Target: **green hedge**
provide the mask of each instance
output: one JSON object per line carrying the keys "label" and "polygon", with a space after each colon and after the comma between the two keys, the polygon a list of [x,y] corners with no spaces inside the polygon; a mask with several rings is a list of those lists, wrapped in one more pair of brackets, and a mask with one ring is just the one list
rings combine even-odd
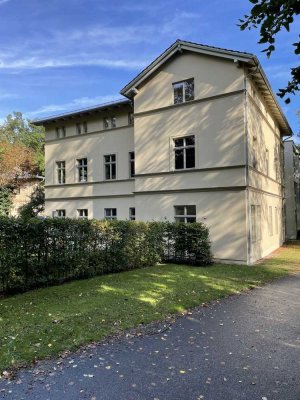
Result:
{"label": "green hedge", "polygon": [[134,269],[153,265],[159,262],[176,262],[202,265],[211,264],[210,243],[208,229],[201,223],[185,224],[162,222],[108,221],[61,219],[37,219],[23,220],[19,218],[0,217],[0,292],[4,293],[25,291],[30,289],[47,285],[51,285],[70,280],[90,277],[98,275]]}

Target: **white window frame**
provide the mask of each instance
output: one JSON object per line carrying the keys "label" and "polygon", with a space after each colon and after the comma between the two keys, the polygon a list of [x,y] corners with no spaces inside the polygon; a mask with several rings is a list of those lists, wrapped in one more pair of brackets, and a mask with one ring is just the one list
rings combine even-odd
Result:
{"label": "white window frame", "polygon": [[88,124],[85,120],[82,124],[82,129],[83,133],[86,133],[84,134],[88,133]]}
{"label": "white window frame", "polygon": [[[172,154],[173,168],[171,168],[175,171],[192,170],[196,168],[196,153],[197,155],[196,146],[196,135],[193,133],[182,136],[175,136],[171,138],[172,142]],[[192,167],[186,168],[186,149],[190,149],[188,148],[194,148],[194,153],[195,151],[194,158],[194,167]],[[181,150],[179,149],[183,149],[183,163],[184,167],[182,168],[176,168],[176,150]],[[178,139],[183,139],[184,141],[184,145],[179,147],[175,147],[175,140],[180,140]],[[191,137],[195,138],[194,139],[194,145],[185,145],[186,141],[186,139]]]}
{"label": "white window frame", "polygon": [[[192,204],[194,205],[174,205],[174,216],[175,222],[178,222],[191,223],[191,222],[186,220],[189,218],[193,218],[196,220],[192,222],[195,222],[197,221],[197,209],[196,205]],[[190,214],[187,214],[187,207],[195,207],[195,213],[194,215]],[[176,214],[176,207],[184,207],[184,214]],[[182,220],[184,221],[179,221]]]}
{"label": "white window frame", "polygon": [[[107,181],[112,181],[117,180],[117,153],[111,153],[109,154],[105,154],[103,155],[104,171],[104,180]],[[109,165],[110,167],[110,178],[107,178],[106,175],[106,165]],[[115,161],[111,161],[107,162],[105,161],[105,157],[108,157],[106,156],[112,157],[110,156],[115,156]],[[112,165],[115,164],[115,178],[112,178]]]}
{"label": "white window frame", "polygon": [[[84,157],[76,159],[76,177],[77,177],[76,181],[79,183],[83,183],[88,182],[88,161],[87,157]],[[85,169],[86,167],[86,180],[84,180],[80,179],[80,175],[81,175],[80,171]],[[80,163],[82,160],[86,160],[86,163],[84,164],[80,164]]]}
{"label": "white window frame", "polygon": [[106,130],[110,128],[109,123],[109,118],[107,117],[103,117],[103,129]]}
{"label": "white window frame", "polygon": [[111,116],[110,120],[111,124],[111,128],[116,128],[117,126],[117,118],[115,116]]}
{"label": "white window frame", "polygon": [[82,133],[82,128],[81,123],[76,123],[76,131],[77,135],[81,135]]}
{"label": "white window frame", "polygon": [[[117,208],[113,207],[114,208],[104,208],[104,219],[107,220],[117,220]],[[113,210],[115,210],[115,215],[111,215],[113,214]]]}
{"label": "white window frame", "polygon": [[78,219],[88,219],[88,209],[77,209],[77,215]]}
{"label": "white window frame", "polygon": [[[66,164],[65,160],[58,160],[55,162],[56,170],[56,183],[60,185],[62,185],[66,183]],[[62,167],[57,164],[60,164],[63,163],[63,167]],[[64,177],[64,179],[60,179],[63,177]],[[59,181],[62,180],[61,182]]]}
{"label": "white window frame", "polygon": [[64,209],[58,209],[54,211],[53,212],[53,217],[60,218],[65,218],[66,216],[66,210]]}
{"label": "white window frame", "polygon": [[[195,99],[195,80],[193,76],[192,78],[188,78],[184,80],[172,83],[173,93],[173,100],[174,104],[182,104],[187,102],[192,101]],[[186,100],[186,88],[185,86],[186,82],[193,80],[193,99]],[[183,98],[182,102],[175,102],[175,88],[178,87],[182,87],[183,97]]]}
{"label": "white window frame", "polygon": [[261,239],[261,207],[262,206],[258,205],[251,204],[250,209],[251,239],[251,243],[256,243],[260,241]]}
{"label": "white window frame", "polygon": [[129,220],[135,220],[136,218],[136,211],[135,207],[130,207],[129,210]]}

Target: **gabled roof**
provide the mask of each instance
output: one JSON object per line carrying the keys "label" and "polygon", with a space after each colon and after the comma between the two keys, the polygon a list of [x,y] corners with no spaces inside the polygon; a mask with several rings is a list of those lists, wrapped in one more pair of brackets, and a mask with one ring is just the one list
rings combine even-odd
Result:
{"label": "gabled roof", "polygon": [[102,111],[111,110],[117,109],[124,105],[130,105],[131,101],[126,98],[122,99],[97,105],[92,107],[80,109],[65,113],[55,115],[43,118],[37,119],[31,122],[35,125],[43,125],[60,121],[72,119],[78,117],[82,117],[97,113]]}
{"label": "gabled roof", "polygon": [[230,59],[238,63],[245,64],[250,70],[252,78],[258,87],[268,106],[274,117],[280,126],[282,134],[287,136],[292,135],[292,130],[280,106],[277,101],[276,97],[257,57],[254,54],[215,47],[181,40],[177,40],[148,66],[142,71],[121,90],[120,93],[130,99],[132,99],[136,92],[136,88],[159,69],[164,64],[175,55],[186,51],[209,55],[216,57],[220,57],[224,59]]}

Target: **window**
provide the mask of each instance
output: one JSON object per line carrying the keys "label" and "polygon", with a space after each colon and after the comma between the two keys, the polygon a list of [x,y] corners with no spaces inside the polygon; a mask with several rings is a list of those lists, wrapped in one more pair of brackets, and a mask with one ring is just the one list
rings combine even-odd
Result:
{"label": "window", "polygon": [[116,117],[111,117],[111,127],[114,128],[116,127]]}
{"label": "window", "polygon": [[58,161],[57,163],[56,161],[57,178],[57,183],[60,184],[65,184],[66,179],[65,162],[66,161]]}
{"label": "window", "polygon": [[87,122],[83,122],[82,127],[83,125],[83,131],[84,133],[88,133],[88,127]]}
{"label": "window", "polygon": [[109,119],[105,117],[104,119],[103,117],[103,127],[104,129],[108,129],[109,127]]}
{"label": "window", "polygon": [[109,155],[105,155],[104,158],[105,177],[106,180],[112,180],[116,179],[116,156],[115,154],[111,154]]}
{"label": "window", "polygon": [[266,149],[265,156],[265,171],[266,175],[269,175],[269,151],[270,150]]}
{"label": "window", "polygon": [[276,206],[275,208],[275,234],[278,235],[279,231],[279,210]]}
{"label": "window", "polygon": [[106,220],[113,220],[117,219],[117,209],[115,208],[105,208],[104,211],[104,215]]}
{"label": "window", "polygon": [[196,206],[194,205],[184,205],[180,206],[174,206],[175,216],[175,221],[178,222],[187,223],[191,223],[196,222]]}
{"label": "window", "polygon": [[179,82],[173,83],[174,99],[174,104],[177,104],[189,101],[194,100],[194,78],[192,78],[187,80]]}
{"label": "window", "polygon": [[250,213],[251,223],[251,243],[255,243],[261,240],[261,209],[260,205],[251,205]]}
{"label": "window", "polygon": [[134,125],[134,115],[131,111],[129,114],[128,112],[128,125]]}
{"label": "window", "polygon": [[56,127],[56,138],[64,138],[66,135],[66,130],[65,126],[61,126],[63,127]]}
{"label": "window", "polygon": [[129,175],[130,177],[134,177],[135,175],[135,153],[133,152],[129,152],[129,169],[130,173]]}
{"label": "window", "polygon": [[76,125],[76,131],[79,136],[82,132],[81,127],[81,125],[82,124],[78,123]]}
{"label": "window", "polygon": [[87,219],[88,217],[88,209],[78,209],[77,212],[78,218],[81,219]]}
{"label": "window", "polygon": [[195,166],[195,136],[186,136],[186,137],[174,139],[175,164],[175,169],[185,169],[194,168]]}
{"label": "window", "polygon": [[272,210],[272,206],[269,206],[269,235],[272,236],[273,236],[273,219]]}
{"label": "window", "polygon": [[135,220],[135,209],[136,208],[132,207],[130,208],[129,209],[129,219],[131,220]]}
{"label": "window", "polygon": [[60,218],[65,218],[66,216],[66,210],[64,209],[59,209],[55,211],[53,211],[53,217]]}
{"label": "window", "polygon": [[87,166],[87,158],[83,158],[81,159],[77,159],[77,168],[78,178],[78,182],[87,182],[88,171]]}

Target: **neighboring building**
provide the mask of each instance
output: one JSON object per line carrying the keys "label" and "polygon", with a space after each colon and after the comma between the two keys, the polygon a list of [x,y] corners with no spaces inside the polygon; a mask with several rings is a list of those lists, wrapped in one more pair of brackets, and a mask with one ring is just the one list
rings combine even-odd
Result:
{"label": "neighboring building", "polygon": [[285,219],[286,239],[295,239],[299,238],[300,234],[300,166],[299,151],[292,140],[284,141],[284,166],[285,188]]}
{"label": "neighboring building", "polygon": [[214,257],[224,262],[251,263],[275,250],[283,243],[282,137],[292,135],[291,129],[279,106],[257,58],[252,54],[228,50],[181,41],[177,41],[120,91],[128,99],[39,120],[35,123],[46,127],[46,215],[101,219],[174,220],[185,222],[197,221],[206,223],[209,227]]}
{"label": "neighboring building", "polygon": [[39,184],[43,181],[43,177],[30,176],[19,179],[18,182],[14,186],[12,193],[12,206],[10,210],[10,216],[18,216],[21,207],[28,203],[29,203],[31,196]]}

